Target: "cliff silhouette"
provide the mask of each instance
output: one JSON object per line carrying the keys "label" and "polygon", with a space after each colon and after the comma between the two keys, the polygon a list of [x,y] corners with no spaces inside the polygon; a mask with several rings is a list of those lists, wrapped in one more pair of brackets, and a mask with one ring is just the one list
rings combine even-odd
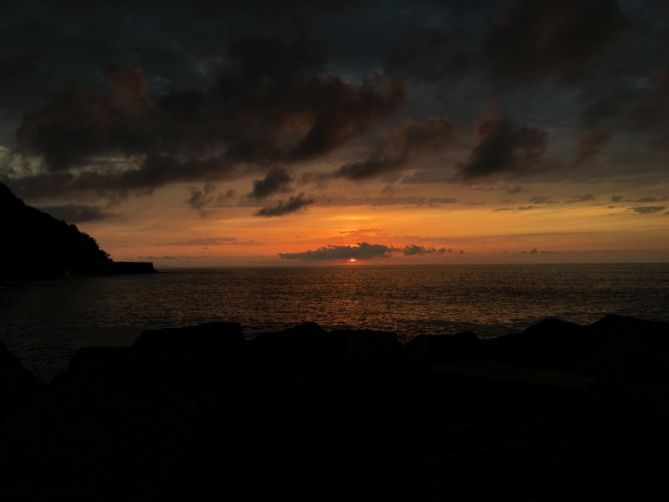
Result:
{"label": "cliff silhouette", "polygon": [[55,218],[46,213],[27,205],[20,199],[5,185],[0,182],[0,214],[3,238],[3,244],[0,248],[0,279],[29,279],[54,278],[72,275],[101,275],[127,273],[142,273],[154,271],[152,264],[140,262],[114,262],[106,252],[100,248],[94,238],[82,232],[74,225]]}

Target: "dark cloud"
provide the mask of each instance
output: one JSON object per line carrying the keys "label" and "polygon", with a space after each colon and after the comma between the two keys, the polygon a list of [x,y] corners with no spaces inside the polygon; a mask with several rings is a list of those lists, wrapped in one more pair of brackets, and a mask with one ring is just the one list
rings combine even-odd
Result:
{"label": "dark cloud", "polygon": [[0,92],[7,93],[23,83],[37,67],[41,58],[39,53],[33,50],[10,54],[0,55],[0,75],[2,75],[2,79],[0,79]]}
{"label": "dark cloud", "polygon": [[411,27],[402,34],[402,44],[390,56],[384,64],[387,71],[401,75],[405,78],[418,80],[439,85],[447,81],[460,78],[477,63],[475,55],[465,49],[467,40],[466,33],[459,29],[439,29],[431,27]]}
{"label": "dark cloud", "polygon": [[638,214],[643,214],[641,215],[657,213],[663,211],[665,208],[665,206],[643,206],[639,207],[629,208],[631,209]]}
{"label": "dark cloud", "polygon": [[625,28],[625,18],[615,0],[565,0],[561,1],[545,0],[508,0],[498,2],[492,28],[485,39],[482,54],[483,59],[490,68],[493,81],[513,82],[532,81],[547,78],[555,78],[562,81],[571,81],[585,74],[605,50],[621,37]]}
{"label": "dark cloud", "polygon": [[[112,191],[146,190],[175,181],[220,180],[238,176],[242,172],[265,171],[268,164],[301,162],[324,155],[363,133],[394,111],[404,101],[404,90],[397,82],[382,78],[358,84],[324,72],[325,58],[321,44],[303,37],[291,40],[260,38],[238,42],[229,48],[225,65],[215,83],[205,90],[175,90],[163,95],[152,94],[140,68],[112,64],[105,70],[106,90],[77,86],[56,93],[40,108],[24,116],[17,132],[17,144],[20,152],[44,157],[46,171],[36,177],[59,174],[71,191],[93,189]],[[115,158],[126,162],[109,164],[108,160]]]}
{"label": "dark cloud", "polygon": [[653,149],[662,152],[669,152],[669,134],[666,134],[655,139],[651,141],[651,145]]}
{"label": "dark cloud", "polygon": [[385,156],[383,152],[378,152],[371,155],[364,160],[348,163],[341,166],[333,173],[333,177],[350,179],[351,180],[363,180],[373,178],[390,173],[404,166],[408,160],[408,156],[390,157]]}
{"label": "dark cloud", "polygon": [[535,196],[530,198],[529,202],[533,204],[550,204],[557,203],[549,197],[545,196]]}
{"label": "dark cloud", "polygon": [[633,94],[628,92],[620,92],[615,94],[598,100],[590,105],[581,113],[580,120],[582,125],[586,127],[596,127],[608,123],[622,113],[624,109],[626,109],[633,98]]}
{"label": "dark cloud", "polygon": [[306,197],[302,192],[299,195],[290,197],[287,201],[280,201],[274,206],[265,207],[259,210],[256,214],[258,216],[271,217],[282,216],[296,212],[301,210],[315,202],[314,199]]}
{"label": "dark cloud", "polygon": [[253,189],[250,195],[256,199],[263,199],[278,192],[285,191],[288,186],[292,181],[292,178],[285,168],[277,167],[269,171],[265,178],[258,180],[254,180]]}
{"label": "dark cloud", "polygon": [[37,208],[58,219],[63,220],[69,223],[83,223],[104,220],[117,215],[102,208],[97,206],[90,205],[70,204],[65,205],[51,206],[42,206]]}
{"label": "dark cloud", "polygon": [[571,199],[567,200],[567,203],[579,203],[592,201],[596,199],[596,198],[593,194],[587,193],[588,194],[584,194],[573,197]]}
{"label": "dark cloud", "polygon": [[668,199],[667,197],[645,196],[632,199],[628,198],[626,199],[622,196],[613,196],[611,199],[612,202],[619,202],[642,203],[650,203],[666,201]]}
{"label": "dark cloud", "polygon": [[577,139],[576,151],[574,160],[575,164],[581,164],[594,158],[604,150],[609,144],[611,140],[611,134],[603,131],[595,131],[580,135]]}
{"label": "dark cloud", "polygon": [[387,195],[378,197],[326,197],[319,200],[319,205],[350,206],[360,205],[383,206],[389,206],[400,205],[420,207],[434,207],[458,203],[458,199],[447,197],[404,196]]}
{"label": "dark cloud", "polygon": [[437,254],[441,255],[446,253],[446,248],[440,248],[438,249],[430,247],[426,247],[418,245],[406,245],[402,250],[402,254],[406,256],[417,256],[431,254]]}
{"label": "dark cloud", "polygon": [[295,259],[306,260],[344,260],[353,258],[362,260],[389,257],[398,251],[395,248],[380,244],[370,244],[366,242],[361,242],[356,245],[350,246],[343,245],[339,246],[328,246],[302,252],[290,253],[279,253],[280,258],[291,260]]}
{"label": "dark cloud", "polygon": [[606,128],[620,132],[635,134],[650,134],[654,136],[659,134],[661,138],[653,137],[650,145],[661,148],[662,142],[662,135],[667,133],[669,129],[669,70],[665,68],[658,68],[651,75],[638,78],[635,87],[611,95],[596,101],[583,111],[580,118],[582,126],[589,128]]}
{"label": "dark cloud", "polygon": [[660,197],[644,196],[646,197],[642,197],[635,199],[634,199],[629,202],[640,203],[647,203],[658,202],[667,200],[667,197]]}
{"label": "dark cloud", "polygon": [[[334,164],[332,175],[349,180],[398,179],[405,168],[414,171],[401,182],[426,184],[459,181],[492,176],[519,175],[543,167],[546,130],[557,145],[566,144],[575,129],[579,136],[573,152],[562,147],[563,163],[556,162],[549,181],[564,179],[561,165],[582,164],[584,176],[613,176],[625,171],[658,172],[669,148],[667,80],[658,69],[667,68],[667,12],[652,7],[653,3],[606,0],[499,0],[473,0],[468,2],[359,0],[273,3],[268,0],[131,2],[32,0],[12,3],[0,20],[0,144],[23,153],[29,163],[33,154],[45,158],[44,168],[2,169],[0,176],[25,197],[77,202],[99,195],[113,202],[132,194],[148,194],[156,187],[176,182],[198,185],[248,178],[249,205],[289,190],[289,181],[278,178],[276,168],[299,179],[306,169],[324,169],[323,157],[353,160]],[[467,161],[445,128],[421,119],[429,114],[446,115],[457,125],[469,123],[492,92],[518,121],[503,127],[499,120]],[[648,134],[649,151],[629,147],[621,132]],[[453,147],[444,155],[413,136],[441,131],[437,149]],[[582,130],[564,127],[585,104],[593,104],[583,115]],[[390,122],[403,104],[402,117],[416,117],[411,127]],[[615,139],[606,162],[594,162],[607,146],[606,134]],[[386,129],[376,146],[372,141],[377,127]],[[218,203],[194,200],[201,210]],[[555,87],[554,82],[569,82],[578,88]],[[339,152],[353,139],[356,150]],[[13,133],[23,115],[15,143]]]}
{"label": "dark cloud", "polygon": [[469,160],[459,167],[459,178],[469,180],[488,176],[516,174],[526,172],[537,167],[544,156],[547,147],[548,133],[539,127],[516,126],[508,115],[496,109],[490,109],[477,125],[476,132],[479,142],[470,153]]}
{"label": "dark cloud", "polygon": [[216,190],[216,186],[212,184],[206,183],[202,189],[196,188],[192,188],[190,197],[185,201],[190,207],[199,212],[200,216],[205,217],[207,213],[206,207],[215,202],[216,198],[214,194]]}
{"label": "dark cloud", "polygon": [[240,241],[239,239],[232,237],[210,237],[206,238],[202,238],[166,243],[163,245],[184,246],[227,246],[250,245],[256,244],[256,241]]}
{"label": "dark cloud", "polygon": [[519,193],[523,191],[523,188],[517,185],[515,186],[510,186],[505,188],[504,191],[507,194],[515,194]]}
{"label": "dark cloud", "polygon": [[655,131],[661,128],[666,128],[669,118],[669,69],[665,68],[658,68],[653,73],[648,80],[645,87],[633,101],[630,105],[627,113],[629,122],[631,127],[644,131]]}
{"label": "dark cloud", "polygon": [[407,165],[411,158],[422,154],[437,152],[452,145],[455,134],[455,127],[452,122],[442,116],[430,116],[423,122],[407,121],[399,127],[384,131],[383,143],[365,159],[340,166],[331,176],[355,180],[361,180],[373,178],[398,170]]}
{"label": "dark cloud", "polygon": [[334,245],[322,247],[315,250],[310,250],[302,252],[290,253],[278,253],[282,259],[297,260],[347,260],[353,258],[357,260],[365,260],[395,256],[407,256],[442,255],[448,253],[452,253],[452,249],[427,247],[413,244],[401,248],[380,244],[371,244],[367,242],[361,242],[355,245]]}
{"label": "dark cloud", "polygon": [[147,256],[138,256],[138,259],[142,261],[147,261],[170,260],[196,260],[205,258],[209,258],[208,256],[200,255],[201,256],[187,255],[164,255],[160,256],[154,255]]}
{"label": "dark cloud", "polygon": [[534,248],[528,251],[522,251],[521,255],[522,254],[537,255],[541,254],[548,255],[558,254],[554,251],[550,251],[540,250],[538,248]]}

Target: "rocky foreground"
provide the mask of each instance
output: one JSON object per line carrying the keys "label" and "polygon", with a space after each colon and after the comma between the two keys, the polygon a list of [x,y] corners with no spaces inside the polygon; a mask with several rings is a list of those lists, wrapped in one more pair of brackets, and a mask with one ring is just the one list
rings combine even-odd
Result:
{"label": "rocky foreground", "polygon": [[327,332],[312,323],[246,340],[238,323],[221,323],[143,332],[131,348],[81,348],[73,357],[67,370],[47,385],[39,384],[4,347],[0,347],[0,501],[314,500],[451,500],[456,501],[603,500],[615,496],[642,501],[669,483],[666,469],[669,449],[669,325],[609,315],[592,325],[582,326],[556,320],[544,320],[522,333],[484,340],[471,333],[445,336],[421,336],[402,346],[393,333],[366,331]]}

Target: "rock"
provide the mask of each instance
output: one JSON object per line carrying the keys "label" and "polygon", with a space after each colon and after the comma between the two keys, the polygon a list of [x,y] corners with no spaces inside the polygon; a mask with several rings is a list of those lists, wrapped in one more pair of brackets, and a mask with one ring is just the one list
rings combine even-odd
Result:
{"label": "rock", "polygon": [[480,357],[481,343],[478,337],[473,332],[461,332],[461,333],[450,335],[420,335],[411,340],[407,345],[408,357],[414,369],[426,369],[432,366],[442,363]]}
{"label": "rock", "polygon": [[587,328],[601,340],[600,375],[609,380],[617,380],[631,382],[642,382],[646,385],[669,387],[669,324],[642,320],[624,316],[608,315]]}
{"label": "rock", "polygon": [[65,371],[55,376],[50,386],[57,387],[75,379],[102,380],[112,380],[120,378],[127,378],[136,372],[135,356],[130,347],[85,347],[77,350],[72,357]]}
{"label": "rock", "polygon": [[[669,396],[662,364],[667,362],[667,325],[609,316],[588,327],[547,319],[521,333],[484,341],[472,334],[420,337],[403,347],[393,333],[364,330],[327,331],[312,322],[246,341],[237,323],[210,323],[198,326],[142,332],[132,348],[90,348],[77,351],[66,371],[38,397],[8,418],[0,429],[0,500],[124,500],[135,501],[219,498],[261,500],[271,497],[295,500],[434,500],[453,495],[456,499],[497,500],[573,499],[574,494],[613,495],[625,487],[650,486],[663,478],[669,432]],[[0,350],[0,376],[21,374],[20,364]],[[597,475],[601,476],[601,485],[593,492]]]}
{"label": "rock", "polygon": [[327,332],[315,323],[307,323],[276,333],[263,334],[253,341],[255,357],[260,370],[273,385],[299,383],[304,385],[319,382],[334,386],[353,385],[365,385],[371,380],[379,381],[390,371],[397,371],[399,366],[403,361],[403,348],[394,333],[365,330],[347,330]]}
{"label": "rock", "polygon": [[245,338],[240,324],[227,322],[211,322],[195,326],[149,330],[140,334],[132,348],[140,366],[147,371],[156,373],[160,375],[183,372],[191,374],[199,372],[216,373],[220,370],[226,370],[225,366],[238,361],[244,349]]}
{"label": "rock", "polygon": [[501,336],[496,338],[483,340],[482,346],[485,359],[521,366],[571,370],[590,370],[595,365],[600,350],[601,342],[599,336],[594,332],[586,327],[577,324],[554,319],[546,319],[532,326],[523,332]]}
{"label": "rock", "polygon": [[141,333],[133,345],[133,349],[138,352],[163,351],[177,351],[181,350],[203,352],[238,345],[245,342],[241,324],[232,322],[210,322],[194,326],[148,330]]}
{"label": "rock", "polygon": [[11,354],[4,344],[0,341],[0,422],[30,401],[39,393],[41,387],[38,381],[29,371],[25,369],[17,358]]}
{"label": "rock", "polygon": [[[239,413],[225,404],[235,402],[230,396],[242,395],[236,379],[228,378],[238,350],[246,343],[238,323],[210,323],[193,327],[148,331],[141,334],[132,348],[101,347],[81,349],[74,355],[66,371],[54,380],[47,393],[20,417],[15,415],[0,433],[0,468],[12,481],[0,485],[0,500],[60,500],[141,501],[152,500],[168,482],[193,436],[215,409],[223,409],[229,414]],[[34,472],[41,483],[28,482]]]}

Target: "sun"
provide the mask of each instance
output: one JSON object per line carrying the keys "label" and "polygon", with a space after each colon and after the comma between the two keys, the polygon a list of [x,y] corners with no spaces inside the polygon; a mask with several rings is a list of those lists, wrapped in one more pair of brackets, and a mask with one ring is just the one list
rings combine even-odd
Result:
{"label": "sun", "polygon": [[357,262],[357,259],[353,257],[352,257],[347,260],[349,263],[353,263]]}

